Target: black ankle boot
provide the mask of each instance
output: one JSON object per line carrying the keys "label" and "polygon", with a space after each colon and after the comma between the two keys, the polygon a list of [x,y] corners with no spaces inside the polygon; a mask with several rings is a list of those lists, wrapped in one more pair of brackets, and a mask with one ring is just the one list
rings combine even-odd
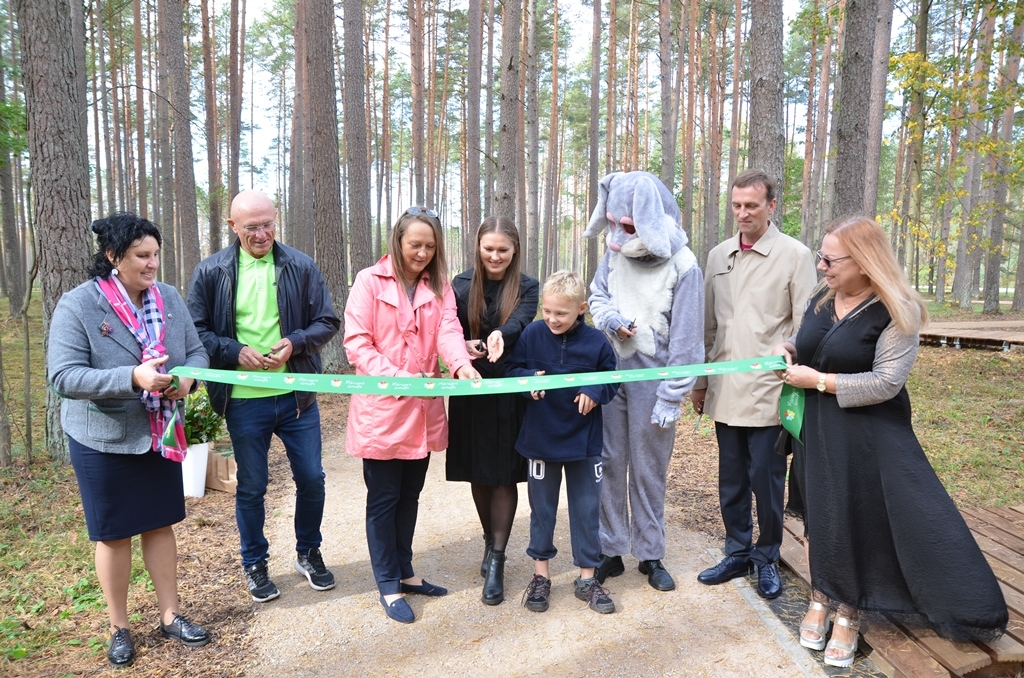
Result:
{"label": "black ankle boot", "polygon": [[482,596],[482,603],[489,605],[498,605],[504,600],[504,575],[505,555],[504,551],[491,550]]}
{"label": "black ankle boot", "polygon": [[485,549],[480,568],[480,574],[482,578],[487,576],[488,563],[493,547],[493,536],[489,533],[484,533],[483,537],[485,542]]}

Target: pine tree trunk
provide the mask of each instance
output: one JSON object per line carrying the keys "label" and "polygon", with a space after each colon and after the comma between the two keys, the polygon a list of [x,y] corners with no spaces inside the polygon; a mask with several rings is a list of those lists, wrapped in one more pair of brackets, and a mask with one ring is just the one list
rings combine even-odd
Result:
{"label": "pine tree trunk", "polygon": [[832,218],[866,213],[865,199],[868,122],[868,108],[862,104],[870,100],[878,0],[847,0],[842,53],[840,82],[835,115],[836,124],[835,145],[835,176],[832,200]]}
{"label": "pine tree trunk", "polygon": [[522,0],[506,0],[503,6],[502,33],[502,43],[500,63],[500,75],[501,79],[499,148],[495,213],[515,220],[516,213],[516,193],[522,156],[518,144],[518,136],[521,114],[521,106],[519,98],[520,64],[520,47],[522,16]]}
{"label": "pine tree trunk", "polygon": [[996,165],[994,181],[993,206],[990,224],[990,238],[989,251],[985,268],[984,301],[984,314],[997,314],[1001,312],[999,302],[1001,270],[1007,205],[1009,161],[1013,151],[1013,128],[1020,61],[1020,51],[1024,37],[1024,3],[1017,2],[1012,32],[1005,58],[1005,63],[999,88],[1006,96],[1006,102],[1000,116],[995,121],[998,125],[998,135],[993,131],[995,144],[994,159]]}
{"label": "pine tree trunk", "polygon": [[[890,50],[891,33],[894,4],[893,0],[878,0],[873,62],[871,80],[871,93],[869,101],[868,141],[866,162],[867,174],[865,180],[865,209],[867,214],[874,216],[877,211],[879,172],[884,119]],[[930,10],[931,0],[921,3],[926,4],[925,13]],[[927,60],[927,51],[923,57]]]}
{"label": "pine tree trunk", "polygon": [[[761,169],[777,180],[780,186],[784,176],[785,136],[783,117],[783,11],[782,0],[751,0],[751,25],[749,39],[750,53],[751,84],[749,118],[749,167]],[[772,220],[781,225],[783,200],[779,199]]]}
{"label": "pine tree trunk", "polygon": [[[307,0],[305,31],[309,102],[309,121],[311,182],[313,191],[312,216],[316,245],[316,258],[336,309],[344,309],[347,298],[347,282],[345,248],[340,184],[338,120],[336,98],[336,78],[334,70],[332,28],[334,24],[333,4],[331,0]],[[342,345],[343,330],[321,350],[325,372],[338,373],[348,365]],[[358,17],[351,17],[361,42],[362,30],[361,10]],[[368,176],[359,199],[365,204],[369,204]],[[352,86],[362,98],[362,83]],[[365,156],[365,137],[360,140],[362,152]],[[346,22],[351,18],[346,11]],[[361,47],[355,50],[361,55]]]}
{"label": "pine tree trunk", "polygon": [[213,19],[210,15],[209,6],[211,0],[201,0],[202,40],[203,54],[205,109],[206,113],[205,126],[208,174],[209,244],[209,254],[215,253],[222,248],[221,210],[224,190],[221,174],[219,140],[217,120],[217,99],[216,72]]}
{"label": "pine tree trunk", "polygon": [[[20,27],[22,73],[25,90],[29,157],[32,164],[31,181],[34,211],[33,220],[39,227],[39,241],[47,244],[39,253],[43,306],[44,336],[48,331],[53,311],[60,296],[84,281],[91,253],[91,241],[87,226],[90,222],[88,154],[83,124],[86,105],[83,96],[85,74],[76,58],[76,41],[84,47],[85,35],[76,31],[70,2],[66,0],[16,0],[12,3]],[[47,416],[46,435],[51,457],[66,463],[68,459],[66,442],[59,423],[59,397],[47,388]]]}
{"label": "pine tree trunk", "polygon": [[[601,0],[593,0],[591,60],[589,135],[588,194],[586,221],[590,218],[597,204],[600,177],[599,162],[600,99],[601,27]],[[586,279],[589,286],[596,271],[604,239],[598,237],[587,239],[587,272]]]}
{"label": "pine tree trunk", "polygon": [[525,231],[522,235],[521,247],[525,249],[524,272],[534,277],[543,276],[540,258],[541,245],[539,236],[540,212],[539,127],[538,60],[536,34],[536,18],[537,4],[536,0],[526,0],[526,22],[525,95],[525,114],[523,122],[525,133],[524,159],[526,174],[526,216]]}

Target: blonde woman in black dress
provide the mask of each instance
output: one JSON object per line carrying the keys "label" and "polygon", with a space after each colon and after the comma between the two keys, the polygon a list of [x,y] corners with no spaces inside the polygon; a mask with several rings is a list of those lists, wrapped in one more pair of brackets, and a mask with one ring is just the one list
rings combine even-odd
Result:
{"label": "blonde woman in black dress", "polygon": [[[506,547],[511,531],[518,502],[517,483],[526,481],[526,460],[514,449],[527,401],[517,394],[489,394],[474,396],[452,397],[449,403],[449,444],[447,455],[446,477],[450,481],[469,482],[484,535],[485,551],[480,573],[485,579],[481,601],[489,605],[498,605],[504,598],[503,579]],[[520,272],[520,247],[518,231],[510,218],[491,216],[484,220],[477,231],[475,267],[455,277],[452,282],[456,297],[459,318],[474,366],[484,378],[505,377],[505,356],[510,354],[524,327],[534,320],[538,304],[538,281]]]}
{"label": "blonde woman in black dress", "polygon": [[[802,646],[824,651],[824,663],[846,668],[854,663],[862,614],[878,613],[906,625],[931,627],[942,636],[958,640],[991,640],[1004,633],[1009,616],[998,582],[959,512],[937,478],[912,429],[910,401],[905,384],[917,354],[920,328],[927,322],[927,310],[894,258],[887,236],[878,224],[865,217],[848,217],[828,226],[820,249],[818,269],[825,277],[812,296],[797,336],[772,351],[786,356],[790,366],[778,376],[793,386],[805,389],[806,402],[801,445],[796,446],[794,468],[803,496],[813,598],[799,633]],[[837,608],[831,639],[827,641],[830,606]]]}

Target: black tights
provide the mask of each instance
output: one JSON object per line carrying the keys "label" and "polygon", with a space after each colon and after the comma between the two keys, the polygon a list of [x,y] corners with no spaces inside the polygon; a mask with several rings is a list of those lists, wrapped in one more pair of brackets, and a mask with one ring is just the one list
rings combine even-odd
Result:
{"label": "black tights", "polygon": [[473,498],[484,533],[493,536],[493,550],[504,552],[508,542],[514,520],[518,502],[518,489],[516,485],[498,486],[482,485],[473,483],[471,487]]}

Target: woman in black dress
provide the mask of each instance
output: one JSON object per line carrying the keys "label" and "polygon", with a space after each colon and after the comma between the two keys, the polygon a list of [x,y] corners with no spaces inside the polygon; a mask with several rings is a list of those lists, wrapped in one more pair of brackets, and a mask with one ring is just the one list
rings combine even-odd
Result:
{"label": "woman in black dress", "polygon": [[[485,551],[480,574],[485,577],[482,599],[485,604],[496,605],[502,602],[505,553],[518,502],[517,483],[526,481],[526,460],[514,450],[527,402],[517,394],[491,394],[475,396],[451,397],[449,404],[449,445],[447,453],[446,476],[449,481],[470,482],[474,501],[484,533]],[[539,283],[520,272],[520,247],[518,231],[510,218],[490,216],[478,228],[475,267],[453,278],[459,317],[473,365],[485,377],[505,377],[504,356],[511,352],[524,327],[534,320],[537,311]]]}
{"label": "woman in black dress", "polygon": [[[896,262],[882,227],[866,217],[849,217],[829,226],[823,239],[817,268],[825,277],[812,297],[796,339],[778,346],[772,353],[786,355],[789,368],[779,375],[789,384],[806,390],[802,448],[797,446],[796,471],[803,494],[813,594],[810,608],[799,630],[802,646],[825,651],[824,663],[845,668],[854,662],[861,613],[876,612],[904,624],[929,626],[941,635],[958,640],[992,640],[1004,633],[1009,616],[999,585],[966,524],[936,476],[912,429],[910,403],[905,384],[918,350],[920,328],[927,320],[927,310]],[[834,631],[826,646],[830,604],[838,606]]]}

